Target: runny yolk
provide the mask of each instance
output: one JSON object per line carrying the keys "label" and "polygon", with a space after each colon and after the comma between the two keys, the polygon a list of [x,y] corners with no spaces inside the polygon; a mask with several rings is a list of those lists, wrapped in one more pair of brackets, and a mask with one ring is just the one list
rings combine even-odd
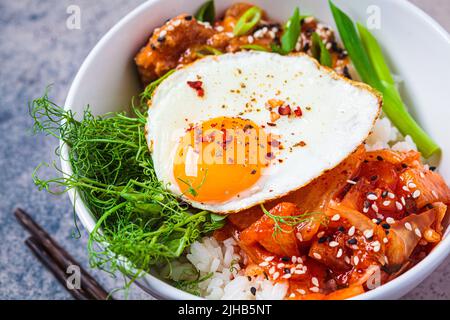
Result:
{"label": "runny yolk", "polygon": [[193,200],[206,203],[218,203],[227,201],[254,186],[261,177],[263,171],[269,164],[273,157],[270,145],[270,136],[266,135],[263,129],[259,127],[252,121],[239,118],[219,117],[207,121],[188,130],[179,143],[174,160],[173,173],[179,187],[185,196]]}

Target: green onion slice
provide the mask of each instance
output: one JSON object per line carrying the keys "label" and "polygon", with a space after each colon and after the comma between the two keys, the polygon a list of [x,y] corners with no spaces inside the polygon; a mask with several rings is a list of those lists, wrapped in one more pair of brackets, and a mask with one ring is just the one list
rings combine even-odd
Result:
{"label": "green onion slice", "polygon": [[258,51],[261,51],[267,52],[271,51],[267,48],[263,46],[255,44],[247,44],[245,45],[241,45],[240,48],[243,49]]}
{"label": "green onion slice", "polygon": [[330,52],[328,50],[319,35],[315,32],[312,35],[312,51],[313,55],[320,63],[321,64],[328,67],[332,67],[332,60]]}
{"label": "green onion slice", "polygon": [[214,2],[215,1],[211,0],[206,2],[200,7],[195,15],[195,17],[198,21],[205,22],[213,23],[215,19],[215,7]]}
{"label": "green onion slice", "polygon": [[281,47],[282,51],[285,54],[289,53],[294,50],[300,34],[301,30],[301,20],[299,8],[298,7],[294,10],[293,14],[286,24],[286,27],[281,39]]}
{"label": "green onion slice", "polygon": [[206,45],[205,45],[196,50],[196,54],[201,58],[209,55],[219,55],[223,54],[223,52],[213,47]]}
{"label": "green onion slice", "polygon": [[246,34],[250,31],[258,24],[261,19],[262,15],[262,10],[258,7],[255,6],[250,8],[240,17],[234,28],[233,32],[235,36],[241,36]]}

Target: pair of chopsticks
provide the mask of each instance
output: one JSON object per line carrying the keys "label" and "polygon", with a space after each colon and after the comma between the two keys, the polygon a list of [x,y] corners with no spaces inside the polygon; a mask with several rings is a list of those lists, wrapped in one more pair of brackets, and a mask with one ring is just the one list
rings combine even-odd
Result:
{"label": "pair of chopsticks", "polygon": [[[60,246],[57,242],[22,209],[19,208],[14,211],[15,216],[20,223],[31,235],[25,242],[28,247],[38,259],[56,278],[69,292],[76,300],[103,300],[112,299],[106,290],[85,270],[81,266],[77,261]],[[73,274],[67,273],[69,266],[75,266],[79,267],[80,273],[80,288],[69,289],[67,285],[68,278]]]}

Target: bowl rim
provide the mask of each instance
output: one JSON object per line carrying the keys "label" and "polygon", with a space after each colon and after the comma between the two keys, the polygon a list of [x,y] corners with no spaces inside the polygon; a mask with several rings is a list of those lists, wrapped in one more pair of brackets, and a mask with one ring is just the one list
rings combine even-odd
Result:
{"label": "bowl rim", "polygon": [[[433,271],[440,265],[450,252],[450,235],[448,235],[420,262],[396,278],[381,286],[349,299],[351,300],[362,300],[381,299],[385,296],[389,296],[389,292],[394,291],[399,288],[409,288],[406,293],[418,285],[426,278],[420,280],[420,275]],[[118,21],[97,43],[84,60],[71,85],[64,106],[64,110],[70,110],[78,90],[82,83],[82,79],[84,74],[89,67],[91,61],[103,48],[110,38],[124,26],[150,7],[163,0],[148,0],[135,8]],[[146,272],[145,278],[154,283],[150,285],[147,280],[144,282],[139,279],[135,280],[136,285],[146,292],[157,298],[168,299],[185,299],[189,300],[198,299],[205,299],[181,290]],[[445,40],[450,45],[450,35],[440,24],[421,9],[412,3],[406,0],[393,0],[411,14],[416,16],[427,24]],[[76,189],[72,189],[67,192],[79,219],[88,232],[91,233],[96,223],[93,216],[82,199],[78,197]],[[73,173],[72,168],[68,159],[68,151],[69,147],[61,141],[60,146],[61,151],[60,156],[61,169],[64,177],[68,177]],[[450,228],[448,225],[447,232]]]}

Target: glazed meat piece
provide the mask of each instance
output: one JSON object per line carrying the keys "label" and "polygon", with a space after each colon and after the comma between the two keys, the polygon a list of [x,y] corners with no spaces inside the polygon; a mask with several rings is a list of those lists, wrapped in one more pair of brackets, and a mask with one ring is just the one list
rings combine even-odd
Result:
{"label": "glazed meat piece", "polygon": [[168,71],[174,68],[179,64],[179,60],[182,55],[189,47],[205,44],[207,40],[215,33],[214,29],[208,24],[199,22],[192,16],[183,14],[176,17],[165,23],[162,27],[155,29],[147,45],[140,50],[135,59],[142,82],[146,85],[152,81],[162,76]]}

